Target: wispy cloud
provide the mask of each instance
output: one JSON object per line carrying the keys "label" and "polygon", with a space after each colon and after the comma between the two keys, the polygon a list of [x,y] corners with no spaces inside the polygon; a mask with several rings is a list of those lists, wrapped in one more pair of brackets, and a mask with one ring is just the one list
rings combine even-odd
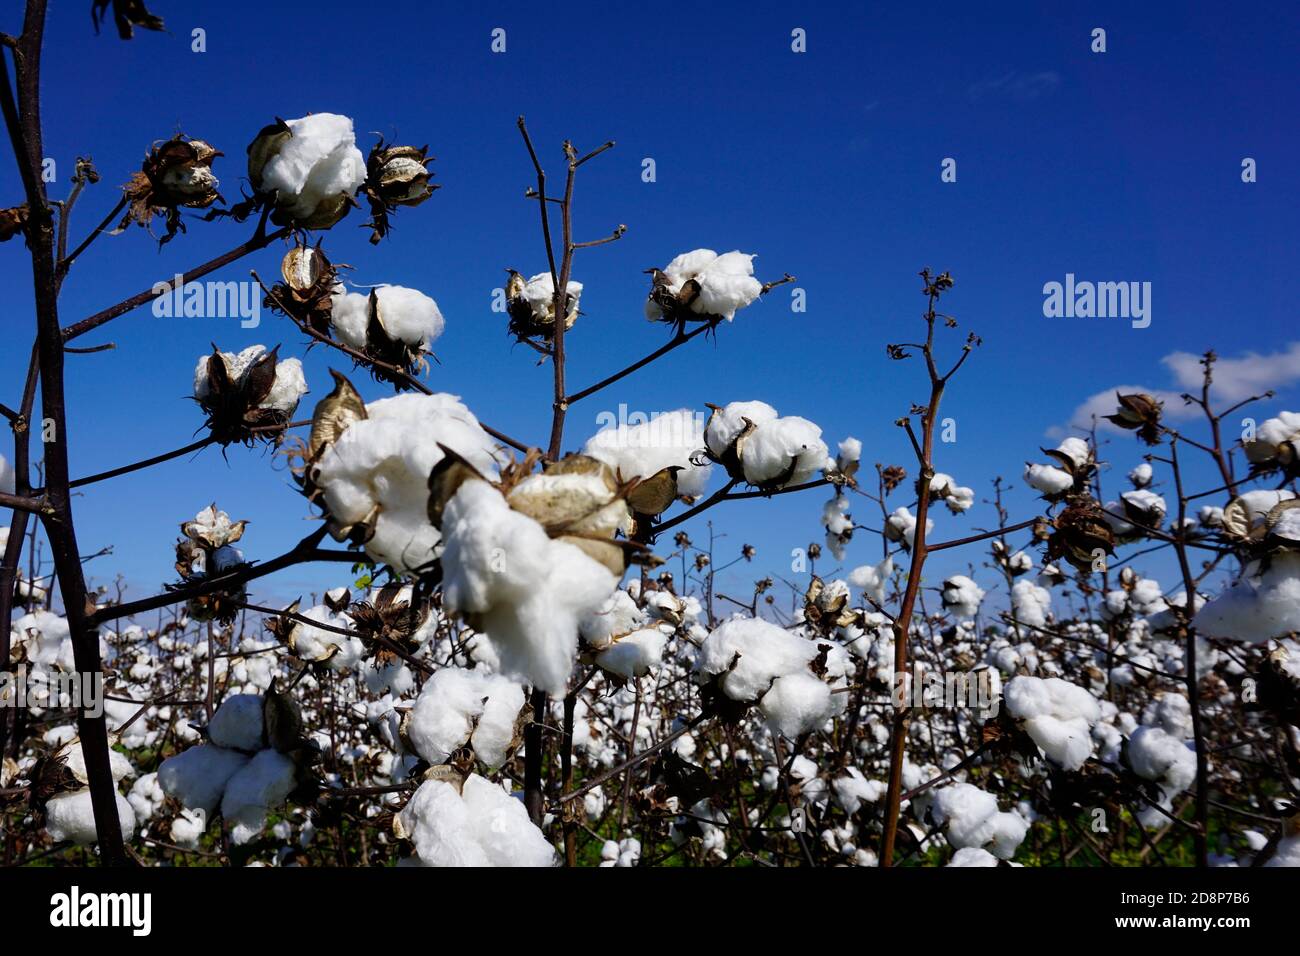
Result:
{"label": "wispy cloud", "polygon": [[1052,70],[1034,73],[1025,73],[1013,70],[999,76],[984,79],[970,86],[967,92],[969,99],[974,102],[995,97],[1006,98],[1019,102],[1028,102],[1044,98],[1053,94],[1061,83],[1061,76]]}
{"label": "wispy cloud", "polygon": [[[1199,393],[1202,380],[1201,355],[1179,351],[1162,357],[1161,362],[1172,375],[1172,387],[1124,384],[1114,386],[1094,394],[1077,407],[1069,419],[1068,426],[1054,426],[1047,431],[1048,437],[1059,438],[1079,430],[1089,430],[1095,418],[1100,429],[1115,429],[1101,417],[1113,413],[1116,407],[1116,393],[1144,392],[1164,402],[1164,417],[1170,421],[1185,420],[1202,414],[1198,407],[1184,403],[1181,397],[1184,392]],[[1293,342],[1281,351],[1265,354],[1250,352],[1234,358],[1219,358],[1215,365],[1211,396],[1221,405],[1231,405],[1269,390],[1277,391],[1300,382],[1300,342]]]}

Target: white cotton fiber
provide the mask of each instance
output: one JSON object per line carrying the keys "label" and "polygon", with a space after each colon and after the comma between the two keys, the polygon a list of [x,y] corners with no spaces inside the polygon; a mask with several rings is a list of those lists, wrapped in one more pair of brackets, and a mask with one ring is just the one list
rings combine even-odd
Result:
{"label": "white cotton fiber", "polygon": [[604,670],[628,680],[642,676],[660,664],[668,635],[657,626],[637,630],[619,638],[611,645],[596,655],[595,662]]}
{"label": "white cotton fiber", "polygon": [[721,686],[726,695],[737,701],[753,701],[766,692],[775,678],[803,670],[818,654],[817,644],[759,618],[737,618],[724,623],[711,632],[702,645],[696,659],[695,668],[702,675],[722,675]]}
{"label": "white cotton fiber", "polygon": [[700,465],[693,464],[690,458],[705,447],[704,428],[700,416],[687,408],[655,415],[649,421],[633,424],[621,423],[603,428],[587,441],[582,453],[608,464],[623,481],[636,477],[647,479],[665,468],[675,466],[681,468],[677,473],[678,493],[684,496],[697,496],[705,492],[712,467],[707,461]]}
{"label": "white cotton fiber", "polygon": [[[86,789],[53,797],[46,804],[46,831],[54,842],[69,842],[79,845],[89,845],[95,843],[97,838],[90,791]],[[129,841],[135,833],[136,816],[131,804],[122,796],[114,792],[123,839]]]}
{"label": "white cotton fiber", "polygon": [[367,404],[367,418],[353,423],[323,455],[315,473],[333,522],[344,528],[375,516],[374,535],[365,543],[366,554],[403,572],[426,566],[434,559],[441,534],[428,521],[428,476],[443,456],[439,443],[453,449],[486,476],[496,473],[498,446],[456,396],[439,393],[431,395],[404,394]]}
{"label": "white cotton fiber", "polygon": [[1271,556],[1267,562],[1255,561],[1247,565],[1241,577],[1200,609],[1192,622],[1196,630],[1201,636],[1261,643],[1300,630],[1300,552],[1284,551]]}
{"label": "white cotton fiber", "polygon": [[229,779],[221,803],[223,817],[237,828],[231,837],[238,843],[246,842],[262,829],[268,809],[283,803],[296,785],[296,768],[292,760],[272,749],[265,749],[258,753]]}
{"label": "white cotton fiber", "polygon": [[218,746],[250,752],[255,752],[263,747],[263,699],[261,695],[237,694],[226,698],[214,714],[208,728],[211,741]]}
{"label": "white cotton fiber", "polygon": [[465,781],[460,794],[451,783],[439,780],[424,781],[399,816],[401,829],[414,846],[420,862],[427,866],[444,867],[471,866],[552,866],[555,860],[555,852],[541,832],[529,819],[523,803],[482,777],[472,774]]}
{"label": "white cotton fiber", "polygon": [[760,700],[760,710],[773,730],[792,739],[816,729],[829,718],[832,707],[831,687],[807,670],[793,672],[777,678]]}
{"label": "white cotton fiber", "polygon": [[1050,760],[1068,770],[1078,770],[1092,754],[1093,744],[1090,731],[1100,718],[1099,702],[1086,690],[1058,678],[1043,679],[1019,675],[1007,683],[1003,693],[1008,712],[1023,722],[1024,729]]}
{"label": "white cotton fiber", "polygon": [[352,119],[326,112],[286,121],[292,134],[261,170],[263,192],[277,191],[277,203],[296,219],[308,219],[322,202],[342,194],[353,196],[366,179],[365,159],[355,144]]}
{"label": "white cotton fiber", "polygon": [[454,667],[445,667],[434,673],[425,683],[407,721],[407,734],[417,753],[431,764],[443,763],[454,752],[469,742],[479,760],[492,769],[498,768],[510,757],[509,746],[513,737],[514,725],[525,700],[523,689],[519,684],[500,675]]}
{"label": "white cotton fiber", "polygon": [[178,799],[186,808],[202,810],[210,814],[219,805],[228,780],[250,760],[242,753],[207,744],[190,748],[164,761],[158,769],[159,781],[167,794]]}
{"label": "white cotton fiber", "polygon": [[380,324],[389,337],[426,352],[430,343],[440,336],[444,328],[444,319],[435,300],[417,290],[393,285],[385,285],[375,288],[376,306]]}
{"label": "white cotton fiber", "polygon": [[444,510],[445,550],[442,557],[445,607],[472,616],[475,628],[487,636],[505,674],[557,695],[563,694],[576,655],[578,623],[601,608],[618,582],[613,574],[574,545],[551,540],[538,522],[510,508],[498,490],[485,482],[470,479],[461,486]]}

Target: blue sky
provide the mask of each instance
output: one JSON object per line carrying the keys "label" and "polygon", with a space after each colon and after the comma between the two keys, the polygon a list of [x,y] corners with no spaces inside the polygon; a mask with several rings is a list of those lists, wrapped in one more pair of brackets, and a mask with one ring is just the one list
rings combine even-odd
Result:
{"label": "blue sky", "polygon": [[[568,339],[571,383],[584,385],[656,348],[667,332],[641,318],[646,269],[696,246],[757,252],[761,277],[796,274],[808,311],[794,314],[780,289],[728,326],[580,405],[571,413],[566,447],[576,448],[619,403],[648,412],[755,398],[819,422],[831,444],[850,433],[865,442],[864,463],[913,463],[893,420],[926,395],[923,367],[886,359],[884,343],[916,337],[923,303],[916,274],[923,264],[953,272],[957,286],[945,304],[963,326],[945,340],[954,355],[967,328],[984,341],[953,385],[943,408],[958,421],[958,441],[939,447],[938,467],[985,496],[996,473],[1012,480],[1085,399],[1116,384],[1179,389],[1165,355],[1215,348],[1225,357],[1283,352],[1297,336],[1289,282],[1296,257],[1297,29],[1295,5],[1014,4],[917,7],[846,4],[563,4],[539,22],[537,5],[490,3],[384,11],[343,3],[153,2],[171,34],[93,35],[85,2],[52,3],[44,66],[45,144],[65,185],[76,155],[92,155],[104,179],[80,201],[72,231],[78,238],[106,213],[149,144],[180,129],[225,151],[215,167],[227,199],[238,199],[245,143],[271,119],[327,110],[353,116],[363,150],[373,129],[398,142],[429,143],[441,189],[421,208],[400,211],[390,240],[370,247],[357,212],[325,237],[332,259],[353,265],[356,280],[411,285],[436,297],[448,321],[429,382],[462,398],[482,419],[515,436],[542,443],[549,423],[550,371],[510,340],[489,302],[507,267],[540,272],[545,262],[532,204],[521,197],[532,173],[513,121],[524,113],[550,172],[559,176],[562,139],[587,149],[614,138],[618,147],[583,169],[575,192],[578,239],[597,238],[626,223],[621,242],[579,254],[585,316]],[[197,355],[262,342],[302,356],[302,336],[269,314],[256,330],[229,319],[160,319],[140,309],[80,343],[116,342],[116,351],[69,358],[72,470],[88,474],[189,443],[202,419],[188,396]],[[313,527],[281,464],[268,453],[231,447],[91,488],[75,503],[83,551],[113,545],[115,556],[90,565],[100,582],[120,570],[137,598],[170,579],[175,526],[211,501],[249,522],[246,555],[269,559]],[[250,225],[197,223],[160,252],[141,229],[101,239],[75,267],[60,302],[65,325],[242,242]],[[756,572],[786,571],[790,549],[820,538],[821,492],[719,507],[712,515],[729,546],[757,545]],[[1042,286],[1070,272],[1082,279],[1152,283],[1152,325],[1136,330],[1124,319],[1045,319]],[[31,327],[28,263],[18,243],[1,246],[0,401],[17,405]],[[1293,352],[1281,361],[1244,363],[1233,376],[1280,391],[1258,417],[1296,406],[1300,361]],[[338,567],[294,570],[262,585],[262,597],[288,597],[337,581]],[[1127,435],[1105,448],[1113,491],[1142,452]],[[275,276],[281,251],[266,249],[216,277]],[[961,519],[940,515],[936,538],[960,537],[992,521],[980,505]],[[328,391],[331,356],[316,348],[306,360],[311,402]],[[846,567],[879,559],[879,542],[864,535],[851,544]],[[0,160],[0,204],[21,198],[9,155]],[[1016,490],[1012,518],[1033,515],[1032,498]],[[1090,52],[1092,28],[1107,29],[1107,53]],[[948,553],[936,573],[983,558]],[[1257,160],[1258,183],[1241,182],[1242,158]],[[206,30],[207,52],[190,52],[192,28]],[[807,53],[791,52],[792,29],[806,29]],[[944,158],[957,160],[957,182],[939,181]],[[506,29],[506,53],[490,52],[490,32]],[[641,182],[643,158],[656,160],[657,182]],[[4,31],[20,29],[13,9],[0,17]],[[368,399],[384,390],[356,375]],[[877,525],[863,501],[854,514]]]}

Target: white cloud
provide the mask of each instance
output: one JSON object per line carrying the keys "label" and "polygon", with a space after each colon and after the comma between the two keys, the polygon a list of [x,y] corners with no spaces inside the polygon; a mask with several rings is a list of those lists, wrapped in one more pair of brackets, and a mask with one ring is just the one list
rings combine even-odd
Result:
{"label": "white cloud", "polygon": [[[1172,421],[1185,420],[1202,415],[1198,406],[1184,403],[1181,397],[1184,392],[1199,395],[1203,372],[1200,355],[1180,351],[1164,356],[1160,361],[1172,374],[1174,388],[1159,388],[1141,385],[1116,385],[1092,395],[1075,409],[1066,426],[1054,426],[1047,431],[1047,437],[1056,438],[1091,428],[1095,416],[1099,430],[1119,430],[1102,417],[1116,411],[1116,393],[1143,392],[1164,403],[1164,419]],[[1236,358],[1220,358],[1215,362],[1211,398],[1220,409],[1269,390],[1277,391],[1300,382],[1300,342],[1292,342],[1284,350],[1262,355],[1253,351]]]}

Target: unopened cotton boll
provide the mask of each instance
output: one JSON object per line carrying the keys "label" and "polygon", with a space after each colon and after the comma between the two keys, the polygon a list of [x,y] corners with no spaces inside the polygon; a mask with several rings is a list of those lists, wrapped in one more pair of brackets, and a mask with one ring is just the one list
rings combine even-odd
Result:
{"label": "unopened cotton boll", "polygon": [[554,694],[562,694],[574,662],[579,622],[602,607],[617,583],[613,573],[578,548],[563,541],[552,541],[538,522],[510,508],[498,490],[482,480],[465,481],[444,509],[445,549],[442,556],[445,607],[466,615],[491,643],[504,673]]}
{"label": "unopened cotton boll", "polygon": [[406,733],[418,754],[431,764],[442,764],[454,752],[469,742],[476,757],[491,769],[499,767],[511,756],[510,745],[513,739],[515,723],[525,702],[523,687],[503,676],[455,667],[446,667],[437,671],[426,681],[406,723]]}
{"label": "unopened cotton boll", "polygon": [[[57,842],[70,842],[77,845],[91,845],[97,841],[97,836],[90,791],[86,789],[56,796],[48,801],[45,808],[46,821],[45,828],[51,839]],[[136,825],[136,814],[128,800],[114,792],[123,841],[128,841],[133,837]]]}
{"label": "unopened cotton boll", "polygon": [[523,804],[497,786],[477,775],[469,775],[459,792],[453,784],[438,779],[423,782],[398,817],[399,834],[412,842],[421,863],[428,866],[552,866],[555,860],[555,852],[541,832],[529,819]]}

